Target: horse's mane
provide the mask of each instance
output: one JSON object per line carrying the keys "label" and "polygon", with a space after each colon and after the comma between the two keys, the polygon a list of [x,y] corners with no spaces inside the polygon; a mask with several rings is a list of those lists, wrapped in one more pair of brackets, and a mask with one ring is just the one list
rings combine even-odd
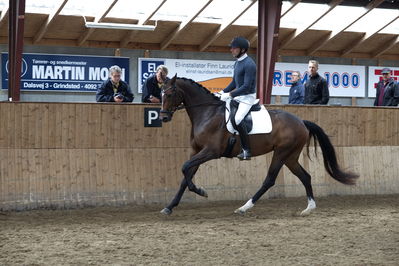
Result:
{"label": "horse's mane", "polygon": [[216,99],[220,100],[219,98],[214,95],[205,87],[201,84],[191,79],[183,77],[178,77],[178,79],[182,79],[181,80],[190,82],[190,83],[195,85],[199,88],[203,90],[206,94],[210,94]]}

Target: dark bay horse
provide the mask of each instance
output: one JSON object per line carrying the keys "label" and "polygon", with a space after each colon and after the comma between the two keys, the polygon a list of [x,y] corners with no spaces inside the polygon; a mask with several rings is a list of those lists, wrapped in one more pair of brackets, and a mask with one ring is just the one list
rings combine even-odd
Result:
{"label": "dark bay horse", "polygon": [[[171,214],[174,207],[178,205],[186,188],[199,195],[207,197],[206,191],[193,183],[193,178],[200,165],[210,160],[224,157],[229,139],[232,135],[226,128],[225,115],[225,102],[218,99],[204,87],[192,80],[175,76],[162,87],[162,108],[160,116],[164,123],[171,120],[174,112],[184,106],[192,123],[191,136],[192,153],[189,160],[183,164],[182,171],[184,176],[177,194],[169,205],[160,212],[164,214]],[[261,187],[247,203],[234,212],[243,214],[254,205],[265,192],[275,184],[276,177],[283,165],[287,166],[293,174],[297,176],[305,187],[308,200],[308,206],[301,214],[308,214],[316,208],[311,183],[311,177],[298,162],[300,154],[305,145],[309,148],[311,138],[318,141],[322,151],[325,169],[332,178],[344,184],[353,185],[358,175],[343,171],[338,164],[334,148],[325,132],[317,125],[309,121],[303,120],[292,114],[281,110],[269,110],[273,127],[271,133],[250,135],[250,141],[252,156],[262,155],[274,151],[267,175]],[[236,156],[240,151],[240,146],[238,142],[229,154],[229,157]]]}

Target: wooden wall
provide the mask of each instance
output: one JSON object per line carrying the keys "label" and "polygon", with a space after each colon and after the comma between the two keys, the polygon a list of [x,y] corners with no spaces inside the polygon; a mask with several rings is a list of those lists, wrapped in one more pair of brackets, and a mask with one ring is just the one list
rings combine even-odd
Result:
{"label": "wooden wall", "polygon": [[[14,103],[2,102],[0,108],[0,210],[15,210],[39,208],[68,208],[72,207],[156,202],[165,203],[171,200],[182,178],[180,169],[190,152],[189,141],[190,123],[184,111],[176,112],[172,122],[164,124],[162,128],[143,128],[144,108],[150,105],[128,104],[57,103]],[[322,156],[319,151],[317,159],[312,153],[312,162],[305,156],[301,156],[301,162],[310,172],[316,197],[334,194],[384,194],[399,193],[399,108],[305,106],[272,106],[268,109],[283,109],[296,114],[302,118],[316,122],[329,134],[337,150],[339,160],[345,168],[353,169],[361,175],[357,186],[351,187],[341,185],[328,176],[323,167]],[[240,162],[236,159],[222,159],[209,162],[203,165],[196,175],[195,182],[205,187],[209,194],[209,200],[247,200],[257,189],[263,181],[271,158],[270,154],[254,158],[248,162]],[[305,191],[299,180],[283,167],[275,186],[263,198],[305,196]],[[200,201],[205,200],[187,191],[184,201]]]}

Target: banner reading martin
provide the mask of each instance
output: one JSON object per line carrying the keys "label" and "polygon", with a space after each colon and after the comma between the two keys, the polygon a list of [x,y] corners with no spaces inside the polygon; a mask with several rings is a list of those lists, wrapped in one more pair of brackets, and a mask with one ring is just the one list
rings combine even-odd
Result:
{"label": "banner reading martin", "polygon": [[[66,55],[37,54],[23,54],[22,61],[21,90],[35,90],[58,91],[96,91],[103,81],[108,78],[108,68],[114,65],[118,65],[122,70],[122,80],[129,82],[129,58],[117,57],[88,56]],[[2,89],[8,89],[8,54],[3,52],[1,56],[2,62]]]}
{"label": "banner reading martin", "polygon": [[[175,76],[190,78],[206,87],[211,91],[218,91],[225,88],[231,82],[234,69],[234,61],[197,60],[177,59],[139,58],[139,77],[138,81],[139,91],[141,94],[142,85],[149,75],[155,73],[157,66],[163,64],[167,66],[169,70],[169,77]],[[341,97],[365,97],[365,66],[333,65],[321,64],[318,73],[326,79],[329,87],[330,96]],[[302,76],[302,82],[306,82],[309,75],[307,71],[307,64],[295,63],[283,63],[277,62],[275,66],[272,95],[289,95],[289,90],[292,84],[291,79],[292,72],[295,70],[300,72]]]}

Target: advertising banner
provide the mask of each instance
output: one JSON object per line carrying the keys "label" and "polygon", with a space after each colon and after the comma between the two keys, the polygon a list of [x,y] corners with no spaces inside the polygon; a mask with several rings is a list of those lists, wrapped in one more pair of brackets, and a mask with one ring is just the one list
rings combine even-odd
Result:
{"label": "advertising banner", "polygon": [[[72,55],[36,54],[23,54],[22,61],[21,90],[26,90],[61,91],[96,91],[99,86],[108,78],[108,68],[114,65],[118,65],[122,70],[122,80],[129,82],[129,58],[117,57],[92,56]],[[1,53],[2,67],[2,89],[8,89],[8,53]]]}
{"label": "advertising banner", "polygon": [[[382,75],[381,70],[386,67],[378,66],[380,67],[375,66],[371,66],[369,67],[368,78],[368,97],[375,97],[376,95],[376,89],[377,83],[382,79]],[[399,81],[399,67],[387,67],[391,69],[391,76],[394,80]]]}
{"label": "advertising banner", "polygon": [[176,73],[178,77],[183,77],[191,79],[201,84],[212,92],[221,90],[227,86],[231,82],[233,74],[234,65],[234,61],[225,61],[203,60],[172,59],[147,58],[139,58],[138,83],[139,93],[142,93],[142,85],[147,78],[156,71],[156,67],[161,64],[166,65],[169,71],[168,75],[171,79]]}
{"label": "advertising banner", "polygon": [[[138,81],[139,93],[143,83],[149,75],[155,72],[157,66],[163,64],[167,66],[169,70],[169,77],[175,76],[190,78],[206,87],[211,91],[218,91],[225,88],[231,82],[234,69],[234,61],[195,60],[177,59],[139,58]],[[322,64],[319,68],[319,74],[326,78],[329,85],[330,96],[343,97],[365,97],[365,66],[333,65]],[[308,79],[307,64],[291,63],[281,63],[277,62],[275,68],[273,83],[272,95],[289,95],[289,89],[291,85],[291,75],[293,71],[300,71],[303,83]]]}
{"label": "advertising banner", "polygon": [[[337,97],[365,97],[365,66],[336,65],[324,64],[320,64],[319,67],[318,73],[327,80],[330,96]],[[291,85],[291,75],[293,71],[300,71],[302,78],[302,82],[305,83],[309,77],[309,73],[307,71],[308,64],[304,63],[303,64],[291,63],[281,63],[277,62],[275,68],[272,95],[289,95],[289,89]]]}

